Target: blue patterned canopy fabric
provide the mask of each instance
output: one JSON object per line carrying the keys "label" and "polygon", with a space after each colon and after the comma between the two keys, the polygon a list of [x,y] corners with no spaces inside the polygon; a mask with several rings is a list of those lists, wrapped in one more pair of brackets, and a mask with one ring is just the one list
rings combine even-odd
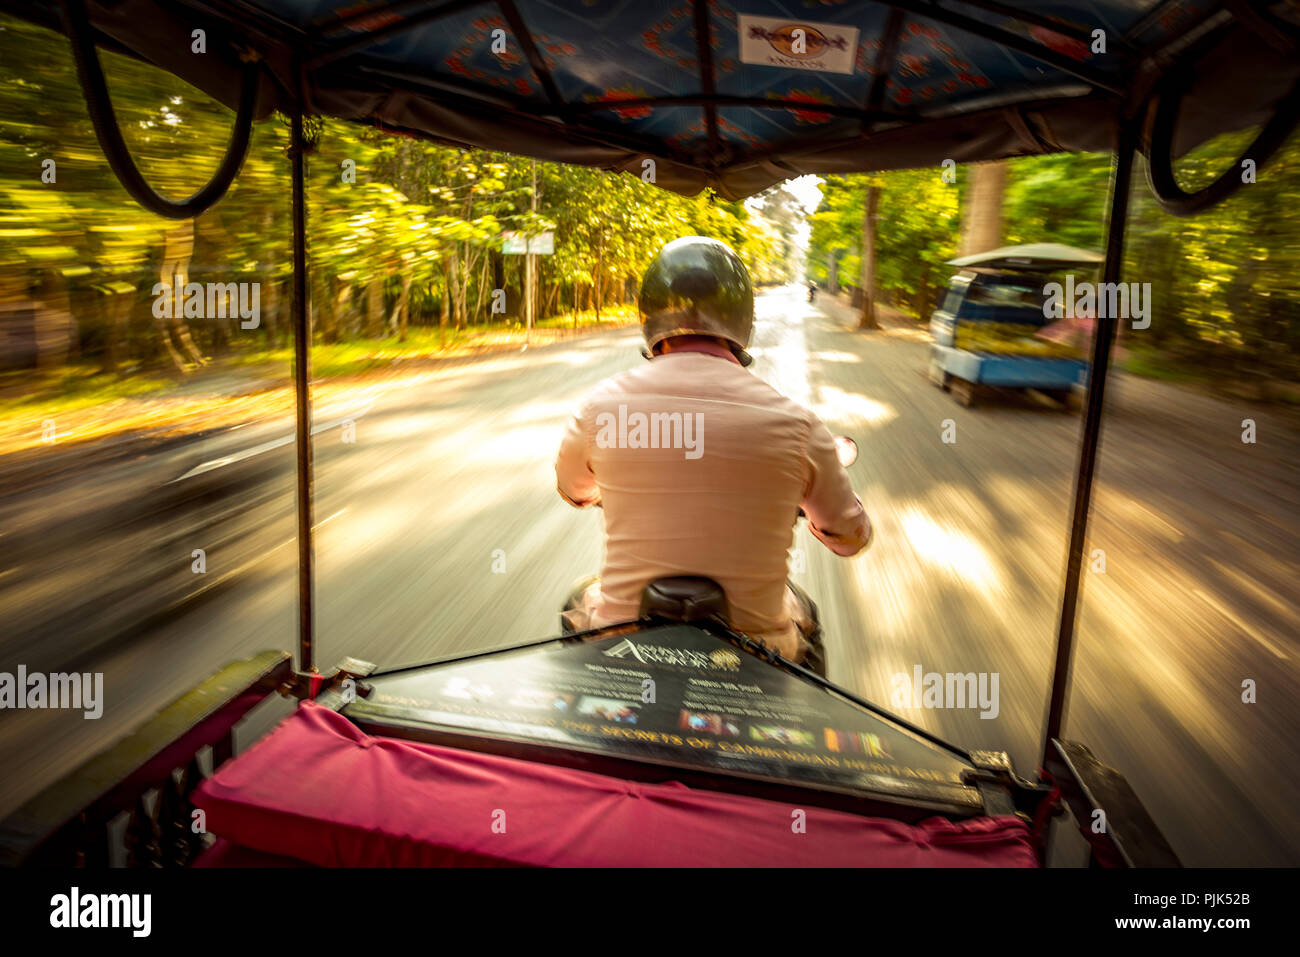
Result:
{"label": "blue patterned canopy fabric", "polygon": [[[737,199],[793,175],[934,165],[1053,151],[1110,149],[1118,116],[1138,109],[1170,63],[1186,55],[1199,63],[1175,147],[1179,153],[1218,132],[1260,122],[1300,74],[1295,52],[1295,7],[1220,0],[436,0],[108,0],[87,5],[104,44],[149,59],[233,105],[237,96],[239,57],[255,50],[276,82],[264,84],[259,113],[288,106],[300,67],[309,110],[456,144],[484,147],[642,174],[653,159],[656,183],[688,194],[710,185]],[[57,0],[0,0],[0,8],[59,28]],[[207,54],[193,54],[189,39],[194,29],[208,31]]]}

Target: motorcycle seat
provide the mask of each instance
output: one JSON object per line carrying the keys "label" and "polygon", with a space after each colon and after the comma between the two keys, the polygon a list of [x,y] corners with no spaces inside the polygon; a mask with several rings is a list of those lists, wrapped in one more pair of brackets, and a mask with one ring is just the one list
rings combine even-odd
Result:
{"label": "motorcycle seat", "polygon": [[653,580],[644,590],[641,597],[639,618],[654,618],[677,623],[686,623],[714,618],[723,621],[728,620],[729,607],[725,593],[721,586],[710,578],[699,576],[675,576]]}

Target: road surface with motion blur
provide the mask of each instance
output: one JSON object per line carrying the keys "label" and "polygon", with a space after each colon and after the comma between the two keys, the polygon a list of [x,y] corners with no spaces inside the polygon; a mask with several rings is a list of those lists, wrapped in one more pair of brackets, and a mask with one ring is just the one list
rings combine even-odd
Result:
{"label": "road surface with motion blur", "polygon": [[[1297,609],[1300,442],[1272,412],[1123,377],[1104,430],[1089,548],[1104,550],[1104,572],[1087,572],[1067,734],[1125,773],[1186,864],[1300,864],[1300,613]],[[899,709],[903,716],[966,747],[1007,749],[1025,775],[1036,768],[1056,629],[1080,418],[1025,397],[965,409],[926,379],[926,336],[914,328],[855,334],[850,310],[833,300],[807,304],[802,288],[788,287],[760,295],[752,369],[858,442],[862,454],[849,471],[876,527],[875,545],[852,560],[837,559],[799,528],[806,570],[795,575],[823,610],[832,679],[889,706],[895,674],[923,671],[998,673],[999,714],[983,720],[976,710]],[[318,664],[324,668],[347,654],[390,666],[516,643],[555,632],[558,605],[574,580],[599,566],[601,515],[568,507],[556,494],[553,457],[562,425],[581,395],[602,378],[641,362],[637,332],[631,329],[446,364],[432,372],[365,385],[316,409]],[[0,671],[71,668],[104,672],[106,709],[98,722],[74,712],[12,711],[0,716],[0,815],[227,661],[264,649],[293,647],[296,615],[291,422],[278,419],[162,445],[149,455],[110,456],[7,494],[3,510],[14,566],[0,571],[0,622],[32,614],[75,616],[40,640],[0,628]],[[205,547],[211,588],[184,601],[161,589],[178,568],[193,592],[190,549]],[[141,619],[131,597],[157,605],[147,628],[123,629],[123,617]],[[1243,444],[1241,421],[1256,420],[1258,443]],[[100,595],[98,611],[77,607],[76,596]],[[1256,682],[1257,704],[1241,702],[1245,680]],[[946,419],[955,427],[955,444],[941,441]],[[342,441],[346,421],[356,423],[355,443]]]}

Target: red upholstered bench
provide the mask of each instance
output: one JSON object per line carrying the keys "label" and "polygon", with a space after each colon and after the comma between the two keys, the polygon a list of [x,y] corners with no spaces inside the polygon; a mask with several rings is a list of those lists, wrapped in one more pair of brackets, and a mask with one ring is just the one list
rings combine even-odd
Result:
{"label": "red upholstered bench", "polygon": [[528,761],[389,738],[368,736],[341,715],[308,702],[245,753],[228,762],[196,791],[195,804],[206,811],[208,829],[223,839],[202,862],[207,865],[267,863],[260,855],[276,855],[281,866],[305,863],[326,866],[740,866],[1037,867],[1027,825],[1016,817],[981,818],[957,824],[938,817],[915,826],[808,806],[804,833],[792,829],[794,805],[691,788],[676,783],[646,784]]}

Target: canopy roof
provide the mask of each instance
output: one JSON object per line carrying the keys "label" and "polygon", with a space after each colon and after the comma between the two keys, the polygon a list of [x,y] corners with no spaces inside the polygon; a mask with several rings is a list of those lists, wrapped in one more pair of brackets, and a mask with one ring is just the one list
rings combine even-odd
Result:
{"label": "canopy roof", "polygon": [[[1141,106],[1169,64],[1182,56],[1198,61],[1173,150],[1177,156],[1218,132],[1262,122],[1300,73],[1290,28],[1295,8],[1231,0],[880,0],[660,0],[169,0],[91,0],[86,7],[101,44],[158,64],[233,107],[238,101],[241,56],[255,50],[275,80],[261,85],[256,115],[289,108],[295,87],[295,61],[302,64],[307,110],[452,143],[643,174],[652,158],[657,184],[689,195],[710,184],[729,199],[750,195],[791,176],[913,167],[1067,150],[1109,150],[1118,116]],[[0,0],[0,8],[59,29],[59,0]],[[192,53],[191,31],[206,30],[207,53]]]}
{"label": "canopy roof", "polygon": [[1076,265],[1097,266],[1105,260],[1099,253],[1055,243],[1039,243],[1004,247],[950,260],[945,264],[959,267],[1016,270],[1047,270]]}

